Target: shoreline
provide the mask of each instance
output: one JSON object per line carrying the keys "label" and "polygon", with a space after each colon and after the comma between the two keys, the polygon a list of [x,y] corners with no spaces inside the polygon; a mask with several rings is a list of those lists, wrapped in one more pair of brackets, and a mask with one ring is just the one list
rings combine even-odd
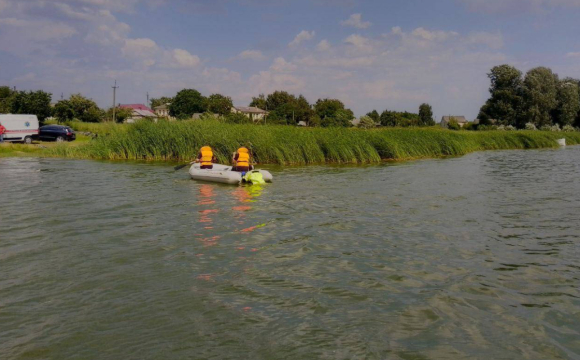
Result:
{"label": "shoreline", "polygon": [[[478,132],[454,131],[433,128],[360,130],[356,129],[314,129],[286,128],[277,126],[248,128],[244,125],[230,125],[211,122],[207,124],[191,123],[135,124],[92,140],[88,136],[80,135],[77,141],[71,143],[9,144],[0,144],[0,158],[17,157],[58,158],[86,160],[129,161],[181,164],[193,159],[200,144],[208,143],[213,147],[220,164],[229,164],[229,158],[236,147],[249,142],[259,165],[346,165],[391,163],[462,156],[479,151],[541,149],[558,148],[557,139],[565,138],[570,146],[580,144],[580,132],[508,131],[482,131]],[[154,136],[157,130],[164,130],[164,136]],[[212,134],[206,140],[198,134]],[[178,128],[178,133],[167,133],[174,128]],[[190,133],[183,133],[183,127],[189,128]],[[243,132],[254,141],[244,139]],[[192,134],[199,137],[188,138]],[[229,140],[227,135],[235,135]],[[260,143],[265,137],[268,141]]]}

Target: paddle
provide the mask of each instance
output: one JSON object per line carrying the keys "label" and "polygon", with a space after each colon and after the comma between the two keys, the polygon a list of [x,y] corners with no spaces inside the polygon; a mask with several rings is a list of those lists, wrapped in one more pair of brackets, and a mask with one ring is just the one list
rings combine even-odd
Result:
{"label": "paddle", "polygon": [[186,167],[195,163],[196,162],[192,162],[187,164],[181,165],[174,167],[174,171],[177,171],[182,169]]}

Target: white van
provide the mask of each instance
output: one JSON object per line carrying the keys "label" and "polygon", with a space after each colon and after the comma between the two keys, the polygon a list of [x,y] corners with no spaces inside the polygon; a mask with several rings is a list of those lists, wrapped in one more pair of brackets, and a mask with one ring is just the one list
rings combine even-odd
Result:
{"label": "white van", "polygon": [[23,142],[27,144],[32,143],[33,138],[37,138],[39,133],[39,122],[36,115],[0,114],[0,123],[6,128],[6,132],[4,135],[4,140],[12,142]]}

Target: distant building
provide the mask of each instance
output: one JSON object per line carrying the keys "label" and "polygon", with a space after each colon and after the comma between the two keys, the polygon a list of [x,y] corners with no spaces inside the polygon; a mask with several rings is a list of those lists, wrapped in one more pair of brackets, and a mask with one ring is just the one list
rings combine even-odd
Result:
{"label": "distant building", "polygon": [[263,120],[269,113],[266,111],[256,107],[232,107],[232,110],[231,108],[232,113],[238,113],[243,114],[250,118],[251,120],[255,122]]}
{"label": "distant building", "polygon": [[468,122],[468,121],[465,116],[443,116],[441,122],[441,126],[447,128],[451,120],[454,119],[459,125],[461,127],[465,126]]}
{"label": "distant building", "polygon": [[171,104],[162,104],[162,105],[155,107],[154,106],[154,111],[157,116],[160,117],[164,118],[168,118],[170,117],[169,112],[169,105]]}
{"label": "distant building", "polygon": [[153,110],[146,106],[142,104],[120,104],[119,107],[121,109],[132,109],[132,115],[125,121],[128,123],[133,123],[138,120],[147,119],[156,119],[158,116]]}

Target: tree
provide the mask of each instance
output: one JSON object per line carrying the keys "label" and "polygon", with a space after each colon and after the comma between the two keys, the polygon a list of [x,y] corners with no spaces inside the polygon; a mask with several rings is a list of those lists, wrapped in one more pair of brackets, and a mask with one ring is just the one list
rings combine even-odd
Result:
{"label": "tree", "polygon": [[10,112],[16,114],[29,114],[36,115],[41,123],[43,123],[45,119],[51,115],[52,111],[50,104],[51,102],[51,94],[40,90],[36,91],[25,92],[25,91],[16,92],[11,98]]}
{"label": "tree", "polygon": [[61,100],[56,103],[53,109],[52,113],[59,123],[61,123],[73,120],[75,116],[74,110],[69,100]]}
{"label": "tree", "polygon": [[232,98],[224,96],[220,94],[213,94],[208,97],[207,102],[207,110],[214,114],[218,114],[224,116],[231,113],[233,105]]}
{"label": "tree", "polygon": [[376,111],[378,110],[373,110],[373,111],[366,114],[366,116],[370,117],[375,123],[379,123],[380,121],[380,114]]}
{"label": "tree", "polygon": [[557,94],[558,96],[558,76],[549,69],[544,67],[539,67],[528,71],[524,80],[523,89],[524,109],[525,107],[524,119],[535,124],[539,128],[545,125],[552,126],[552,120],[550,114],[555,110],[558,105]]}
{"label": "tree", "polygon": [[104,113],[98,106],[94,101],[79,94],[74,94],[70,96],[68,101],[74,113],[74,118],[75,118],[83,122],[100,122],[104,117]]}
{"label": "tree", "polygon": [[311,105],[303,95],[296,96],[285,91],[276,91],[266,97],[261,93],[258,97],[254,97],[250,105],[269,111],[268,123],[286,124],[290,124],[294,125],[301,121],[303,121],[309,124],[314,114]]}
{"label": "tree", "polygon": [[424,103],[420,105],[419,110],[419,121],[420,125],[425,126],[431,126],[435,125],[435,120],[434,122],[432,108],[429,104],[425,103]]}
{"label": "tree", "polygon": [[275,111],[276,110],[284,105],[294,102],[297,98],[295,96],[285,91],[275,91],[275,92],[267,96],[266,100],[266,104],[267,110]]}
{"label": "tree", "polygon": [[263,110],[267,110],[267,105],[266,98],[264,94],[260,94],[258,97],[254,97],[252,98],[252,102],[248,105],[251,107],[255,107],[259,108]]}
{"label": "tree", "polygon": [[360,120],[357,126],[357,127],[367,129],[371,129],[376,127],[376,123],[371,117],[367,115],[360,118]]}
{"label": "tree", "polygon": [[479,115],[480,123],[484,125],[489,124],[491,119],[497,120],[500,124],[511,125],[516,125],[520,116],[522,104],[522,73],[517,69],[508,65],[502,65],[492,68],[488,76],[492,82],[489,90],[491,97],[481,109]]}
{"label": "tree", "polygon": [[10,113],[11,111],[11,103],[14,92],[10,87],[6,86],[1,86],[0,89],[0,113]]}
{"label": "tree", "polygon": [[558,82],[557,96],[558,104],[553,113],[554,121],[562,127],[566,125],[572,125],[574,122],[580,110],[580,98],[578,80],[567,78]]}
{"label": "tree", "polygon": [[[126,108],[122,108],[116,107],[115,110],[115,118],[117,123],[123,123],[132,116],[133,112],[132,109]],[[113,109],[111,106],[106,112],[105,117],[106,121],[108,121],[112,122],[113,120]]]}
{"label": "tree", "polygon": [[351,122],[354,118],[354,113],[349,109],[345,108],[345,106],[340,100],[334,99],[319,99],[314,106],[314,111],[321,120],[321,126],[325,127],[334,126],[339,126],[348,127],[352,125]]}
{"label": "tree", "polygon": [[177,93],[174,99],[169,108],[170,114],[172,116],[181,119],[191,118],[195,113],[202,113],[206,111],[207,107],[206,98],[202,96],[200,92],[194,89],[184,89]]}
{"label": "tree", "polygon": [[421,126],[422,125],[418,114],[407,112],[400,112],[385,110],[380,117],[380,122],[382,126],[393,127],[397,126],[398,127]]}
{"label": "tree", "polygon": [[169,97],[161,97],[159,98],[153,98],[150,100],[151,106],[151,108],[154,108],[163,105],[169,104],[173,102],[173,98]]}

